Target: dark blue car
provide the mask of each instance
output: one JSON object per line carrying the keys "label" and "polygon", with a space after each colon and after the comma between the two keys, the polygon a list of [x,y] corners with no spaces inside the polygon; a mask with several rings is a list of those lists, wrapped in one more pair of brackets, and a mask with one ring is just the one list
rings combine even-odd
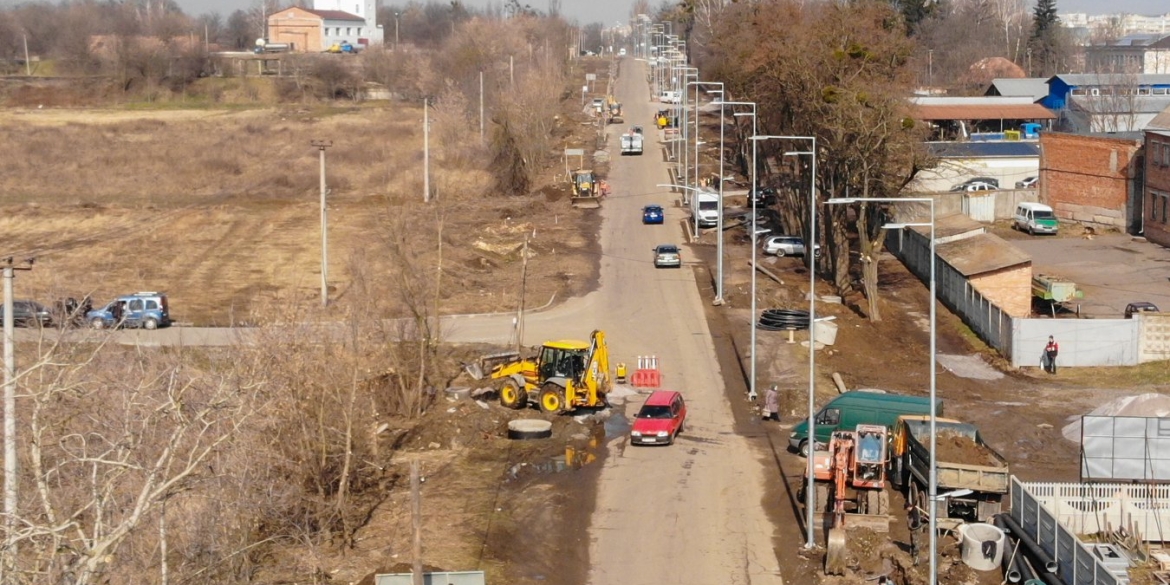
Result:
{"label": "dark blue car", "polygon": [[643,208],[643,224],[664,224],[664,211],[662,207],[658,205],[648,205]]}

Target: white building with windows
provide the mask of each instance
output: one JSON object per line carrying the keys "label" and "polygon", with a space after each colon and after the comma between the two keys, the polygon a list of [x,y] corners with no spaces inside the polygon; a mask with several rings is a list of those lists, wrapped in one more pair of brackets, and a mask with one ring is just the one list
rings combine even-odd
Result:
{"label": "white building with windows", "polygon": [[[268,17],[268,42],[273,43],[288,43],[294,51],[311,52],[327,51],[332,46],[347,42],[360,49],[383,44],[383,30],[376,22],[377,0],[316,0],[314,8],[291,7],[273,14]],[[342,5],[356,9],[357,14],[336,8]],[[322,5],[334,7],[324,9]]]}

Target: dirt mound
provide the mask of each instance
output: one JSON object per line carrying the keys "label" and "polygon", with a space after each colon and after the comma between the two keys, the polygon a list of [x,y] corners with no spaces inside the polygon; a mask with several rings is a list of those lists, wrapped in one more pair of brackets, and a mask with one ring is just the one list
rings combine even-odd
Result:
{"label": "dirt mound", "polygon": [[975,442],[971,437],[955,433],[942,432],[938,434],[937,447],[937,459],[947,462],[971,465],[993,465],[998,464],[998,460],[993,455],[990,449]]}

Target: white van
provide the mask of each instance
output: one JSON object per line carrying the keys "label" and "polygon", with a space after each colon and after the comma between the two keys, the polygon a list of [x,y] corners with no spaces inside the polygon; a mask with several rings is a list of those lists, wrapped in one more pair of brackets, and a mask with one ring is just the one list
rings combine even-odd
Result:
{"label": "white van", "polygon": [[619,56],[621,57],[625,57],[627,53],[625,48],[621,48],[619,52]]}
{"label": "white van", "polygon": [[680,93],[676,91],[662,91],[660,95],[660,102],[663,103],[673,104],[677,104],[681,103]]}
{"label": "white van", "polygon": [[1018,230],[1024,231],[1034,235],[1038,233],[1053,234],[1058,233],[1059,223],[1051,207],[1043,204],[1031,202],[1024,202],[1017,205],[1014,217],[1013,227]]}
{"label": "white van", "polygon": [[719,194],[707,188],[704,188],[700,191],[692,194],[690,201],[691,202],[690,209],[693,221],[697,223],[700,228],[717,226],[719,219]]}

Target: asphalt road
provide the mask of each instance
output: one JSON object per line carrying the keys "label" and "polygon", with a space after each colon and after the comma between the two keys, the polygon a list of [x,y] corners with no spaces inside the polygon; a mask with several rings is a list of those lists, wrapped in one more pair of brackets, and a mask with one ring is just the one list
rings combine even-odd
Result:
{"label": "asphalt road", "polygon": [[[617,583],[782,583],[772,543],[775,530],[763,509],[765,470],[745,438],[733,433],[734,418],[725,397],[720,370],[704,316],[704,305],[689,264],[680,269],[654,269],[651,249],[659,243],[683,243],[680,221],[686,212],[672,203],[678,197],[654,186],[669,179],[656,139],[657,131],[650,131],[645,156],[612,157],[610,180],[614,192],[603,205],[601,278],[599,290],[538,317],[539,328],[526,323],[527,334],[554,325],[560,336],[597,327],[607,330],[613,360],[631,362],[634,356],[652,354],[660,358],[665,388],[682,391],[690,411],[685,432],[672,447],[614,448],[602,471],[590,531],[590,583],[597,585]],[[627,122],[649,128],[653,109],[644,64],[626,57],[615,90],[624,107]],[[661,203],[668,213],[665,225],[642,226],[640,208],[648,203]],[[618,152],[619,126],[610,128],[610,152]],[[629,416],[640,405],[628,405]],[[539,340],[526,334],[526,342]]]}

